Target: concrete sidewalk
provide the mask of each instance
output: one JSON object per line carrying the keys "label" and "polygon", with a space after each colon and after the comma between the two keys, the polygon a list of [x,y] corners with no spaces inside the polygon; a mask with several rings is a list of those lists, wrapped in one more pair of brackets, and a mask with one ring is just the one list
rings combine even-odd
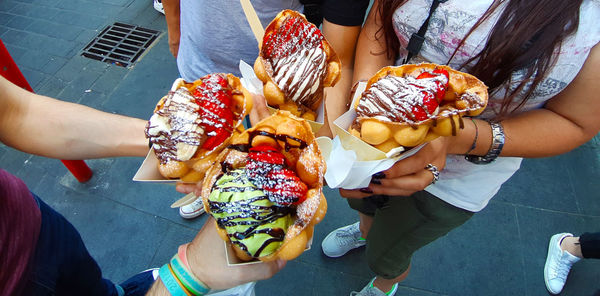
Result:
{"label": "concrete sidewalk", "polygon": [[[571,232],[577,235],[587,231],[599,231],[600,219],[600,139],[596,139],[569,153],[557,157],[525,160],[520,171],[511,178],[487,207],[463,226],[419,251],[414,256],[410,275],[395,295],[547,295],[543,280],[543,269],[549,237],[557,232]],[[41,94],[94,107],[105,111],[148,119],[156,102],[164,95],[178,75],[176,64],[168,49],[164,16],[155,11],[150,0],[108,0],[94,1],[72,0],[1,0],[0,5],[0,36],[35,91]],[[191,240],[206,218],[202,217],[191,221],[180,218],[176,209],[169,208],[169,204],[181,197],[170,185],[137,183],[130,180],[143,160],[139,158],[104,159],[87,161],[95,175],[88,183],[79,184],[59,161],[25,154],[0,144],[0,167],[22,178],[34,192],[69,219],[79,230],[90,251],[100,264],[107,278],[119,282],[144,269],[163,265],[174,253],[178,245]],[[339,259],[326,258],[320,250],[320,241],[333,229],[357,221],[357,216],[335,190],[326,188],[329,210],[325,220],[316,227],[313,248],[287,265],[284,270],[271,279],[257,284],[256,295],[347,295],[353,290],[360,290],[374,275],[368,270],[363,250],[356,250]],[[125,68],[82,57],[80,52],[104,27],[118,21],[164,32],[153,46],[132,68]],[[562,295],[591,295],[600,288],[600,261],[584,260],[574,265]]]}

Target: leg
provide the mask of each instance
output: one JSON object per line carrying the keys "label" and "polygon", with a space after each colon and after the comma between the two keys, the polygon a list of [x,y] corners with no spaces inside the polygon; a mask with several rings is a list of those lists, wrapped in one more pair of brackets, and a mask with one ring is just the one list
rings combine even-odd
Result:
{"label": "leg", "polygon": [[116,296],[117,292],[113,283],[103,278],[99,267],[95,261],[88,252],[77,230],[60,214],[55,211],[37,197],[42,215],[42,223],[34,260],[32,274],[27,295],[80,295],[84,293],[88,295],[105,295]]}
{"label": "leg", "polygon": [[370,267],[377,275],[373,285],[382,291],[389,291],[397,283],[405,279],[408,274],[411,256],[415,251],[428,244],[464,223],[471,217],[474,213],[453,206],[424,191],[409,197],[391,197],[387,206],[377,209],[367,240],[367,256]]}
{"label": "leg", "polygon": [[560,243],[560,246],[563,251],[566,251],[573,255],[578,257],[581,258],[583,257],[580,242],[580,238],[578,237],[574,237],[568,236],[570,237],[564,237]]}
{"label": "leg", "polygon": [[583,258],[591,258],[600,259],[600,231],[595,233],[583,233],[579,239],[581,252]]}
{"label": "leg", "polygon": [[372,225],[373,221],[373,217],[371,216],[369,216],[359,212],[359,216],[361,236],[363,238],[367,238],[367,236]]}

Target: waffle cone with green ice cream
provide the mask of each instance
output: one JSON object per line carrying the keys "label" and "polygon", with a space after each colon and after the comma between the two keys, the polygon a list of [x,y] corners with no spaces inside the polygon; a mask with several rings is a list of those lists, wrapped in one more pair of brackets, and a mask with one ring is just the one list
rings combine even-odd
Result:
{"label": "waffle cone with green ice cream", "polygon": [[262,261],[291,260],[301,255],[310,245],[315,225],[321,222],[327,211],[327,203],[322,191],[323,181],[326,165],[308,122],[293,115],[289,112],[280,110],[259,122],[251,128],[232,138],[231,142],[218,156],[213,166],[208,169],[202,184],[202,198],[205,210],[217,220],[217,229],[222,239],[230,244],[237,258],[243,261],[257,259]]}
{"label": "waffle cone with green ice cream", "polygon": [[280,207],[271,202],[260,189],[255,186],[248,178],[244,169],[236,169],[223,175],[217,180],[209,197],[209,203],[212,213],[220,227],[225,229],[231,242],[252,257],[268,256],[280,247],[284,239],[286,230],[293,222],[289,209],[285,207]]}

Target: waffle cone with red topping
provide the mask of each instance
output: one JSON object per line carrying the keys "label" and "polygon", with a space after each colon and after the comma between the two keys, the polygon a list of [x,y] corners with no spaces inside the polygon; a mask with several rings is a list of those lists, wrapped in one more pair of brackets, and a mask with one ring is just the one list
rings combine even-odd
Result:
{"label": "waffle cone with red topping", "polygon": [[242,120],[252,107],[252,99],[250,93],[243,88],[239,79],[231,74],[216,73],[205,76],[191,83],[186,82],[182,79],[177,79],[174,83],[170,92],[157,103],[153,114],[146,127],[146,135],[149,139],[155,154],[159,161],[158,170],[165,178],[172,179],[180,178],[183,182],[198,182],[204,177],[204,173],[215,160],[217,155],[229,142],[232,136],[243,131]]}
{"label": "waffle cone with red topping", "polygon": [[269,105],[276,108],[289,111],[295,115],[310,120],[316,120],[316,112],[323,98],[323,87],[334,86],[340,78],[341,63],[336,53],[315,25],[307,21],[304,15],[291,10],[284,10],[278,14],[266,29],[261,47],[259,56],[255,62],[254,69],[257,76],[264,84],[263,92]]}
{"label": "waffle cone with red topping", "polygon": [[220,153],[215,163],[208,171],[203,183],[202,194],[205,210],[217,220],[217,229],[224,240],[231,243],[238,258],[245,261],[253,259],[268,261],[279,259],[290,260],[300,255],[305,249],[312,236],[314,226],[322,220],[327,210],[327,204],[322,191],[325,163],[310,127],[307,121],[280,110],[258,123],[252,128],[233,138],[229,146]]}
{"label": "waffle cone with red topping", "polygon": [[384,67],[368,81],[365,90],[355,104],[357,117],[349,129],[350,133],[384,152],[400,146],[407,147],[413,147],[432,140],[440,136],[447,136],[456,135],[464,126],[462,116],[475,116],[483,112],[488,100],[487,86],[475,77],[469,74],[458,71],[446,66],[430,64],[407,65],[392,67]]}

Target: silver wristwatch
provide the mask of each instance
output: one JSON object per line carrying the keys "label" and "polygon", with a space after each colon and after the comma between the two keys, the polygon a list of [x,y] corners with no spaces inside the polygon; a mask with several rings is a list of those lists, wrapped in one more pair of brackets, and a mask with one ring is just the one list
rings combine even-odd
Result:
{"label": "silver wristwatch", "polygon": [[490,123],[492,132],[492,144],[490,148],[486,155],[482,156],[470,155],[465,155],[466,160],[476,164],[487,164],[493,162],[500,154],[502,150],[503,146],[505,142],[505,137],[503,128],[500,123]]}

